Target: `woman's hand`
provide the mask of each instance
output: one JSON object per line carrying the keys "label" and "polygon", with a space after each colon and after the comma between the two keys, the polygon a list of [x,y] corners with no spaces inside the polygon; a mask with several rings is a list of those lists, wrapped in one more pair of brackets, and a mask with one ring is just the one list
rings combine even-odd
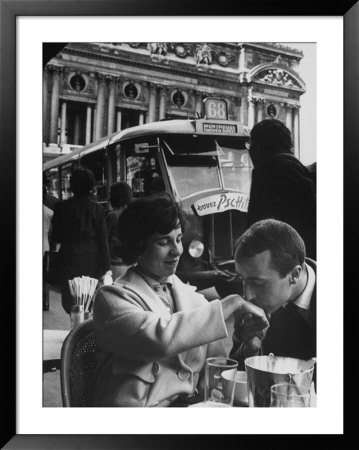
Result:
{"label": "woman's hand", "polygon": [[251,314],[251,317],[255,318],[258,327],[263,328],[267,328],[269,324],[265,311],[252,303],[245,300],[239,295],[229,295],[221,300],[222,309],[225,320],[229,319],[231,315],[235,315],[235,320],[240,320],[247,314]]}

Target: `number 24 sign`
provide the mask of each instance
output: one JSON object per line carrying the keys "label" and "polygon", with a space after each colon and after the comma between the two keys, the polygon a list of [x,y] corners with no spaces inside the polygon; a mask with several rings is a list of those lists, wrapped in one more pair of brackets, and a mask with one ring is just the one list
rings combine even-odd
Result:
{"label": "number 24 sign", "polygon": [[208,99],[206,102],[205,106],[206,112],[206,118],[209,119],[216,119],[227,120],[227,102],[221,99]]}

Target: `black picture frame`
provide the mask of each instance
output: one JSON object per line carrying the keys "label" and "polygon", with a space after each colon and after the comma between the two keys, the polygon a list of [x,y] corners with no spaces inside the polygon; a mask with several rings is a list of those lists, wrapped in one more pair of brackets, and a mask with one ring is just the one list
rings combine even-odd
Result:
{"label": "black picture frame", "polygon": [[[252,436],[244,435],[220,436],[174,435],[131,435],[20,435],[16,433],[16,230],[16,17],[23,16],[197,16],[343,16],[344,20],[344,180],[345,235],[351,238],[345,241],[344,250],[347,269],[344,273],[344,285],[348,295],[354,287],[353,280],[356,276],[356,261],[350,265],[349,258],[356,255],[358,236],[358,219],[357,182],[358,154],[357,147],[359,127],[358,114],[359,82],[359,6],[357,1],[345,1],[333,3],[308,1],[294,2],[255,0],[232,2],[225,0],[220,2],[179,0],[89,0],[85,1],[49,0],[0,0],[0,95],[0,181],[2,190],[1,253],[4,262],[1,272],[2,286],[6,287],[2,302],[3,324],[1,328],[2,340],[1,351],[2,371],[1,406],[3,410],[1,425],[1,448],[13,449],[28,448],[82,448],[90,449],[123,448],[130,449],[195,448],[204,446],[222,448],[228,445],[264,445],[269,437],[261,435]],[[330,444],[337,448],[346,448],[354,427],[355,413],[346,419],[343,435],[330,436]],[[297,435],[294,440],[276,439],[276,449],[282,445],[313,445],[319,436]],[[351,312],[351,301],[355,302],[357,293],[352,293],[345,307],[346,330],[355,330],[354,316]],[[350,339],[346,339],[344,354],[347,365],[355,361],[356,350],[350,348]],[[348,372],[354,373],[354,369],[347,366]],[[333,324],[333,337],[335,340],[335,324]],[[328,62],[328,71],[334,66]]]}

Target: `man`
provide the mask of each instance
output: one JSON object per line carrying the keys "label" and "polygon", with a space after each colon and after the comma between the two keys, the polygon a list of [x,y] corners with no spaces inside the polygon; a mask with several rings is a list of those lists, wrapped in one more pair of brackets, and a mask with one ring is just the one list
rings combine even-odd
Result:
{"label": "man", "polygon": [[290,130],[280,121],[275,119],[265,119],[254,126],[251,131],[251,135],[249,152],[254,166],[248,212],[248,227],[259,220],[271,218],[286,222],[295,228],[305,242],[307,255],[316,260],[316,185],[315,180],[310,172],[292,153],[292,139]]}
{"label": "man", "polygon": [[52,211],[54,211],[55,204],[59,202],[59,199],[51,194],[50,191],[50,182],[48,178],[46,176],[44,172],[43,174],[43,189],[45,193],[43,195],[43,204]]}
{"label": "man", "polygon": [[264,309],[269,321],[269,327],[264,325],[263,321],[248,315],[234,324],[233,347],[229,356],[239,361],[239,368],[244,368],[244,359],[255,355],[272,353],[276,356],[292,357],[307,360],[316,356],[316,263],[305,256],[305,245],[298,233],[288,224],[272,219],[267,219],[254,224],[237,240],[235,255],[236,269],[243,282],[244,298]]}

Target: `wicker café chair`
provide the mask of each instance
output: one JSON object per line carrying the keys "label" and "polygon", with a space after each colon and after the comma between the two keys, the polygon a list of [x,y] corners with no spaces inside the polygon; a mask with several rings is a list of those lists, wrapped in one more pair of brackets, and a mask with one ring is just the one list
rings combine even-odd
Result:
{"label": "wicker caf\u00e9 chair", "polygon": [[93,326],[93,319],[88,319],[79,325],[70,332],[63,343],[61,351],[61,366],[60,375],[62,402],[64,407],[93,407],[93,401],[96,364],[95,355],[96,345]]}

